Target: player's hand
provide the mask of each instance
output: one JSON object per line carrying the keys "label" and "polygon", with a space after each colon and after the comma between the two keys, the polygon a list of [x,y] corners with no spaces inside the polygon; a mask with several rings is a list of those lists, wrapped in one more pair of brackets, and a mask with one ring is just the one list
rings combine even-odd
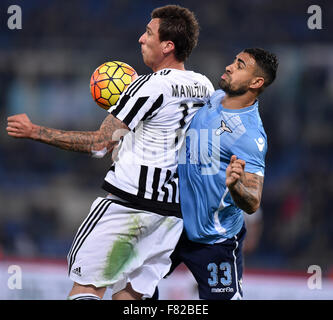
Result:
{"label": "player's hand", "polygon": [[245,161],[240,159],[237,159],[237,155],[233,155],[230,160],[230,162],[227,168],[226,169],[226,184],[229,189],[235,185],[238,181],[242,181],[245,177],[245,173],[244,171],[245,165]]}
{"label": "player's hand", "polygon": [[16,114],[18,115],[14,115],[7,118],[7,128],[6,128],[8,135],[17,138],[30,138],[34,127],[33,123],[30,121],[29,117],[25,114]]}

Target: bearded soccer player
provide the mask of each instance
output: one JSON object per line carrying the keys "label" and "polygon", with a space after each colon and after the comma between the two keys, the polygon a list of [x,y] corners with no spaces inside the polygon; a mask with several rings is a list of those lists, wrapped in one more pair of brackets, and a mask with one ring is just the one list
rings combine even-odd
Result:
{"label": "bearded soccer player", "polygon": [[267,137],[259,113],[258,96],[275,80],[278,63],[275,55],[260,48],[249,48],[239,53],[231,64],[227,66],[219,84],[221,89],[214,93],[207,104],[196,113],[187,132],[186,142],[182,148],[178,166],[181,207],[185,230],[172,256],[173,263],[172,270],[183,261],[193,274],[198,284],[200,299],[218,300],[242,299],[242,243],[246,233],[243,214],[252,214],[258,209],[261,201],[265,167],[265,156],[267,149]]}

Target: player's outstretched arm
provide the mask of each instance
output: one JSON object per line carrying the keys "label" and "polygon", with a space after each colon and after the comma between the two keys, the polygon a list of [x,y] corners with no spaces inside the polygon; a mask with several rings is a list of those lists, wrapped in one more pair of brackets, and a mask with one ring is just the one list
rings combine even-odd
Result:
{"label": "player's outstretched arm", "polygon": [[245,165],[245,161],[237,158],[235,155],[233,155],[228,166],[226,170],[226,184],[229,189],[231,195],[236,205],[244,211],[249,214],[253,213],[259,208],[261,199],[264,178],[258,175],[250,173],[244,171]]}
{"label": "player's outstretched arm", "polygon": [[26,138],[52,145],[62,149],[67,150],[92,154],[93,152],[102,150],[111,151],[113,148],[119,141],[122,136],[128,132],[128,127],[122,122],[110,114],[105,119],[101,125],[100,129],[96,131],[68,131],[49,128],[37,125],[31,122],[29,118],[26,114],[18,114],[7,118],[8,123],[7,128],[8,135],[17,138]]}

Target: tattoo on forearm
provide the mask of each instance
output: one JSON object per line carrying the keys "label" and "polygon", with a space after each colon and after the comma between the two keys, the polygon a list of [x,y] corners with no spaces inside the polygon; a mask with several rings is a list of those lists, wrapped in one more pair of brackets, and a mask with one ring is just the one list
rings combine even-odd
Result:
{"label": "tattoo on forearm", "polygon": [[67,131],[42,127],[40,127],[36,140],[48,144],[58,147],[65,150],[69,150],[77,152],[89,153],[93,150],[101,150],[106,147],[109,151],[117,144],[121,136],[123,136],[128,130],[127,126],[110,114],[102,123],[100,130],[83,132],[79,131]]}
{"label": "tattoo on forearm", "polygon": [[95,137],[95,132],[88,132],[66,131],[41,127],[39,131],[39,136],[37,140],[63,149],[68,150],[79,152],[83,152],[87,153],[90,152],[91,148],[94,143]]}
{"label": "tattoo on forearm", "polygon": [[252,174],[245,179],[244,180],[240,180],[231,188],[229,190],[235,203],[243,210],[248,213],[254,212],[260,203],[261,199],[261,195],[263,186],[263,177],[256,175]]}

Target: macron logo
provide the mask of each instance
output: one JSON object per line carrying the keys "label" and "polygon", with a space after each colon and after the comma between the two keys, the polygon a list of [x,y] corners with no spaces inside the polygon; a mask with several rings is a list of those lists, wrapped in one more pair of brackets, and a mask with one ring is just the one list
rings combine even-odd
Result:
{"label": "macron logo", "polygon": [[262,152],[264,148],[265,144],[265,142],[263,138],[261,137],[257,139],[254,139],[254,140],[256,143],[260,152]]}

